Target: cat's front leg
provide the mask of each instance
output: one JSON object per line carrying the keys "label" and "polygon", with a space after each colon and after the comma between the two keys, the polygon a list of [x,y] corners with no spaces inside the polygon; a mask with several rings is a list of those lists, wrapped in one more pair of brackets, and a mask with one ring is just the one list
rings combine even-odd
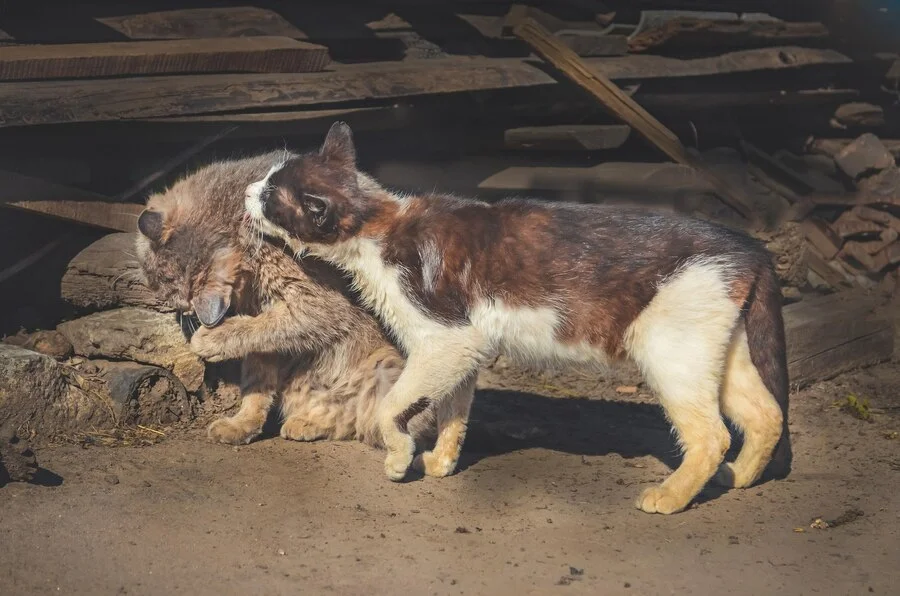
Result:
{"label": "cat's front leg", "polygon": [[[443,400],[452,399],[462,386],[470,382],[485,359],[485,343],[473,328],[448,330],[439,337],[429,338],[429,342],[422,342],[421,347],[411,351],[404,369],[397,381],[388,393],[378,411],[378,423],[387,453],[385,461],[385,473],[393,482],[402,480],[413,461],[415,446],[414,440],[408,431],[409,421],[437,401],[439,409]],[[459,440],[466,434],[458,428],[445,436],[448,441]]]}
{"label": "cat's front leg", "polygon": [[241,385],[242,402],[239,410],[234,416],[219,418],[208,426],[207,435],[211,441],[235,445],[246,444],[261,433],[274,399],[279,379],[278,357],[270,354],[251,354],[242,362]]}
{"label": "cat's front leg", "polygon": [[242,358],[260,350],[254,350],[254,342],[247,340],[252,340],[255,317],[241,315],[228,318],[214,328],[202,327],[193,334],[190,341],[190,348],[196,355],[209,362],[219,362],[225,360]]}

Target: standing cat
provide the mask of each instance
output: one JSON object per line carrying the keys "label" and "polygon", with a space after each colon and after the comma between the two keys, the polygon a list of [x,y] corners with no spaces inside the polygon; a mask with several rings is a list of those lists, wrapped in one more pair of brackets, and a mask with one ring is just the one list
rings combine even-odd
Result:
{"label": "standing cat", "polygon": [[[746,235],[696,219],[620,207],[561,204],[511,199],[494,204],[438,195],[401,196],[390,192],[356,169],[356,156],[349,126],[336,122],[319,152],[277,161],[265,177],[247,188],[247,211],[265,233],[285,239],[294,248],[330,261],[351,275],[364,303],[379,315],[408,353],[407,365],[378,415],[388,453],[384,466],[390,479],[401,480],[412,460],[414,444],[405,426],[409,418],[435,401],[454,404],[454,417],[439,425],[439,439],[431,457],[439,460],[443,449],[463,440],[470,404],[465,392],[482,364],[500,352],[526,360],[603,365],[624,356],[632,357],[659,398],[684,450],[683,463],[662,483],[644,490],[635,505],[646,512],[672,513],[684,509],[718,470],[717,479],[728,486],[747,487],[760,478],[776,450],[770,471],[775,477],[788,474],[791,456],[787,424],[788,386],[780,292],[767,250]],[[731,438],[721,416],[725,415],[744,433],[744,445],[734,463],[723,462]]]}
{"label": "standing cat", "polygon": [[[139,219],[138,255],[149,287],[178,311],[196,314],[203,326],[192,335],[191,349],[210,361],[242,357],[242,405],[236,415],[214,421],[207,430],[211,440],[233,444],[247,443],[260,433],[277,391],[282,394],[282,437],[299,440],[356,438],[375,447],[382,443],[375,416],[376,407],[402,370],[404,360],[385,337],[374,318],[352,302],[344,279],[330,266],[313,258],[300,263],[277,246],[260,242],[242,222],[244,192],[248,184],[264,175],[272,161],[286,154],[279,152],[238,160],[213,163],[180,180],[165,192],[151,197]],[[417,434],[424,433],[426,420],[423,415]],[[226,318],[230,309],[236,315]]]}

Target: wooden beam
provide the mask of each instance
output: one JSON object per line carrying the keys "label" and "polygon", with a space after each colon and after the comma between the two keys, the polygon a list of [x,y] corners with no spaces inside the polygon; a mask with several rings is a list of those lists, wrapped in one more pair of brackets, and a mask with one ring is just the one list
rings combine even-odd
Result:
{"label": "wooden beam", "polygon": [[172,10],[119,16],[101,17],[96,20],[133,40],[185,39],[202,37],[213,38],[232,38],[258,35],[281,36],[297,39],[306,39],[306,35],[280,15],[272,10],[248,6]]}
{"label": "wooden beam", "polygon": [[748,220],[756,219],[749,202],[743,193],[713,172],[698,158],[689,154],[675,135],[621,90],[608,78],[593,70],[573,52],[558,41],[534,20],[526,19],[514,27],[515,34],[526,41],[543,57],[568,77],[592,94],[616,116],[633,128],[642,136],[678,163],[687,165],[698,171],[714,188],[717,195],[728,205]]}
{"label": "wooden beam", "polygon": [[641,31],[629,38],[629,48],[631,52],[676,48],[694,48],[699,47],[720,49],[735,47],[752,47],[806,42],[827,38],[829,34],[828,30],[823,24],[816,22],[748,21],[717,21],[706,19],[679,17]]}
{"label": "wooden beam", "polygon": [[67,79],[150,74],[236,72],[268,73],[283,72],[319,72],[329,63],[328,48],[284,37],[244,37],[242,38],[44,45],[25,45],[0,47],[0,80],[42,79],[63,78]]}
{"label": "wooden beam", "polygon": [[[555,85],[557,80],[527,60],[504,58],[456,58],[350,65],[332,65],[329,72],[290,74],[212,74],[201,77],[181,76],[140,77],[111,80],[48,81],[0,83],[0,127],[69,122],[78,122],[192,115],[208,113],[335,104],[340,102],[390,100],[422,95],[433,95]],[[683,60],[646,55],[636,55],[619,58],[588,58],[583,63],[590,73],[616,80],[644,80],[716,75],[748,71],[789,69],[815,65],[830,67],[850,62],[848,58],[834,51],[797,48],[767,48],[692,60]]]}
{"label": "wooden beam", "polygon": [[854,294],[841,293],[817,298],[811,298],[785,307],[784,314],[790,383],[799,387],[814,381],[825,380],[852,369],[890,359],[893,353],[894,331],[890,318],[876,313],[874,301]]}
{"label": "wooden beam", "polygon": [[506,148],[517,149],[550,150],[556,149],[590,151],[604,150],[617,148],[624,144],[631,132],[631,128],[626,125],[556,125],[539,127],[525,127],[506,130],[504,134]]}
{"label": "wooden beam", "polygon": [[8,171],[0,171],[0,207],[14,208],[104,229],[130,232],[135,230],[137,218],[143,209],[141,204],[110,202],[105,196]]}

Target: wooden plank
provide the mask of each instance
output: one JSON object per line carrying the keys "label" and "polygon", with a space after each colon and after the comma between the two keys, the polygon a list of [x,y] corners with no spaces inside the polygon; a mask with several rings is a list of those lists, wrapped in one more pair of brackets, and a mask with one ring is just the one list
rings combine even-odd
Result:
{"label": "wooden plank", "polygon": [[[22,83],[0,83],[0,126],[96,121],[183,115],[319,105],[362,100],[391,100],[415,96],[555,85],[558,81],[538,67],[523,59],[479,58],[449,58],[354,65],[332,65],[330,72],[289,74],[212,74],[201,77],[179,76],[144,77],[113,80],[41,81]],[[618,80],[649,80],[764,70],[788,69],[814,65],[830,67],[850,62],[844,55],[828,50],[774,48],[734,53],[716,57],[686,60],[640,55],[618,58],[584,58],[586,72]],[[780,52],[794,54],[783,60],[779,56]]]}
{"label": "wooden plank", "polygon": [[874,302],[864,297],[842,293],[816,298],[811,298],[785,307],[784,314],[790,384],[801,386],[819,380],[825,380],[852,369],[890,359],[893,352],[894,331],[892,321],[887,317],[876,313]]}
{"label": "wooden plank", "polygon": [[135,229],[137,218],[143,209],[143,205],[111,202],[104,196],[8,171],[0,171],[0,206],[19,209],[104,229],[129,232]]}
{"label": "wooden plank", "polygon": [[599,165],[585,168],[573,167],[510,167],[495,174],[482,181],[477,187],[482,190],[499,191],[506,193],[549,191],[553,192],[580,191],[598,201],[638,197],[642,202],[657,201],[672,203],[678,198],[688,194],[713,194],[713,187],[688,166],[672,163],[622,163],[608,162]]}
{"label": "wooden plank", "polygon": [[262,35],[290,37],[296,39],[306,39],[306,35],[276,12],[271,10],[248,6],[232,7],[202,8],[164,11],[97,18],[95,19],[132,40],[148,40],[241,37]]}
{"label": "wooden plank", "polygon": [[679,17],[665,22],[657,26],[642,30],[629,39],[629,51],[636,52],[704,47],[719,50],[724,48],[747,47],[801,43],[827,38],[829,34],[828,30],[823,24],[816,22],[752,21],[723,21],[686,17]]}
{"label": "wooden plank", "polygon": [[0,47],[0,80],[104,77],[113,76],[183,73],[244,72],[263,73],[286,72],[319,72],[330,62],[326,47],[283,37],[245,37],[243,38],[43,45],[28,45]]}
{"label": "wooden plank", "polygon": [[557,150],[585,150],[590,151],[614,149],[623,145],[631,133],[631,128],[626,125],[556,125],[539,127],[525,127],[506,130],[504,134],[505,146],[512,149]]}
{"label": "wooden plank", "polygon": [[754,220],[755,216],[748,200],[743,193],[732,186],[713,172],[699,159],[689,154],[675,135],[608,79],[590,68],[575,54],[556,40],[540,25],[534,20],[526,19],[514,27],[515,34],[531,45],[543,57],[583,88],[591,93],[612,112],[676,162],[687,165],[698,171],[715,189],[717,195],[728,205],[749,220]]}
{"label": "wooden plank", "polygon": [[[839,153],[846,147],[856,139],[816,138],[811,137],[805,141],[804,146],[806,151],[813,154],[824,155],[834,158]],[[881,138],[880,140],[886,149],[893,155],[895,160],[900,159],[900,139],[887,139]]]}
{"label": "wooden plank", "polygon": [[840,250],[843,243],[841,238],[833,228],[826,222],[818,218],[813,217],[805,220],[801,223],[801,228],[807,241],[818,250],[818,251],[825,259],[829,260],[835,257]]}

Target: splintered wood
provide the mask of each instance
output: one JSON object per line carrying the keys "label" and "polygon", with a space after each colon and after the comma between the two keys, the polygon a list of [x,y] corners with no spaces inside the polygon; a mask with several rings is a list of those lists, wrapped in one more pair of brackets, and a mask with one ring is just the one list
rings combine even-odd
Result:
{"label": "splintered wood", "polygon": [[891,272],[900,262],[900,172],[893,155],[877,137],[867,133],[851,142],[844,144],[832,156],[838,168],[857,189],[854,194],[834,196],[813,196],[806,199],[827,207],[833,216],[827,220],[822,217],[810,217],[802,225],[814,257],[809,266],[827,286],[835,287],[835,273],[842,284],[874,287],[874,281]]}

